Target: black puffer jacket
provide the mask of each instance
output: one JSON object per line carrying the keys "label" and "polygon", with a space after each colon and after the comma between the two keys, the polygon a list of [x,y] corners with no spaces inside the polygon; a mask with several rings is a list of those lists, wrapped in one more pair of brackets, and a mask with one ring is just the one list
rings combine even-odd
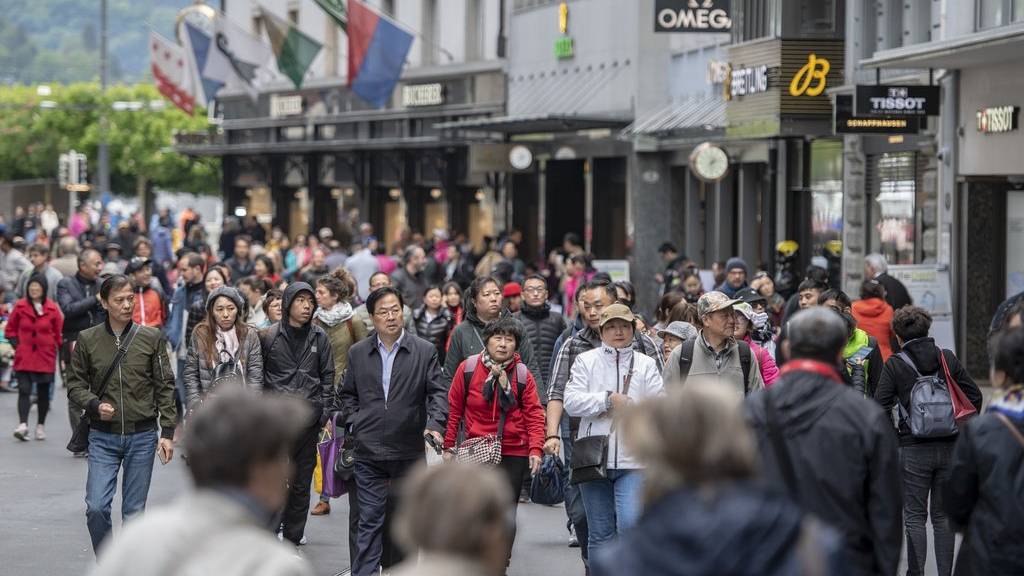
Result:
{"label": "black puffer jacket", "polygon": [[443,366],[445,361],[447,338],[453,322],[452,314],[446,307],[442,307],[440,313],[432,319],[428,321],[425,307],[419,307],[413,313],[413,318],[416,334],[434,345],[438,352],[439,363]]}
{"label": "black puffer jacket", "polygon": [[551,312],[549,303],[545,302],[542,307],[535,308],[524,305],[521,311],[514,314],[514,317],[522,323],[531,340],[540,370],[539,374],[535,374],[540,398],[547,399],[547,386],[551,376],[551,365],[554,354],[554,346],[559,337],[566,328],[566,322],[563,315]]}
{"label": "black puffer jacket", "polygon": [[64,322],[62,331],[64,340],[69,341],[75,341],[81,331],[102,323],[106,320],[106,313],[96,297],[100,286],[99,280],[89,281],[76,272],[74,276],[61,279],[57,285],[57,302],[64,316]]}
{"label": "black puffer jacket", "polygon": [[[882,370],[875,398],[889,414],[898,400],[906,414],[910,412],[909,404],[910,394],[917,379],[916,373],[904,360],[893,354],[885,364]],[[922,375],[939,374],[945,382],[938,354],[939,349],[932,338],[921,338],[905,342],[902,351],[908,355]],[[980,413],[983,396],[979,388],[967,371],[951,351],[944,350],[943,355],[953,379],[975,407]],[[918,439],[912,436],[908,424],[900,417],[898,423],[898,433],[901,446],[923,443],[953,443],[956,439],[956,435],[943,438]]]}
{"label": "black puffer jacket", "polygon": [[[966,529],[966,536],[959,555],[955,572],[957,575],[1024,574],[1024,557],[1019,550],[1024,537],[1024,448],[1002,421],[991,412],[972,419],[963,429],[954,447],[949,480],[946,485],[944,504],[952,522]],[[1024,422],[1010,419],[1018,430],[1024,433]]]}
{"label": "black puffer jacket", "polygon": [[[468,357],[482,352],[484,348],[483,335],[485,324],[477,315],[475,304],[475,295],[468,288],[464,299],[466,312],[464,320],[452,331],[443,368],[449,385],[459,365]],[[538,358],[534,351],[531,338],[528,332],[524,330],[523,342],[518,344],[518,349],[522,362],[526,364],[532,375],[540,373]],[[506,310],[502,310],[500,314],[506,316],[511,314]]]}
{"label": "black puffer jacket", "polygon": [[[298,329],[288,326],[287,314],[293,300],[302,291],[308,292],[312,298],[314,292],[309,284],[298,282],[288,286],[283,294],[282,305],[286,317],[259,332],[263,362],[264,375],[263,386],[264,391],[296,396],[309,401],[313,408],[314,422],[319,421],[325,409],[334,405],[335,371],[330,341],[323,329],[312,322],[312,316],[306,325]],[[305,343],[300,345],[292,340],[305,331]],[[293,348],[302,351],[296,356],[293,352]]]}

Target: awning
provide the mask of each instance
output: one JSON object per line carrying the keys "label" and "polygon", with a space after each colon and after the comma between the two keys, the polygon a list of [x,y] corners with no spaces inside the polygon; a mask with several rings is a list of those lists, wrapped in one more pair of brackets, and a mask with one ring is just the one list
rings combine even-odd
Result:
{"label": "awning", "polygon": [[433,124],[436,129],[455,129],[490,132],[499,132],[507,134],[527,134],[557,132],[572,132],[582,130],[606,128],[616,129],[627,125],[630,121],[624,118],[563,114],[526,114],[470,119]]}
{"label": "awning", "polygon": [[1024,50],[1024,22],[982,31],[950,39],[931,42],[876,52],[874,57],[860,61],[860,65],[865,68],[934,68],[961,69],[979,65],[993,64],[1002,62],[1019,61]]}
{"label": "awning", "polygon": [[651,136],[666,135],[695,131],[709,131],[724,128],[726,117],[726,102],[720,98],[690,98],[685,100],[671,104],[648,115],[634,122],[623,130],[623,136],[632,136],[647,135]]}

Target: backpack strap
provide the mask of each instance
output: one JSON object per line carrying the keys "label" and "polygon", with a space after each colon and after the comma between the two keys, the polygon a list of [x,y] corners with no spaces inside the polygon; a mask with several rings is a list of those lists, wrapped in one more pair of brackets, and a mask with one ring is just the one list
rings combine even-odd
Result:
{"label": "backpack strap", "polygon": [[463,370],[464,398],[464,408],[468,400],[469,388],[472,380],[472,376],[479,363],[480,358],[480,354],[475,354],[467,357]]}
{"label": "backpack strap", "polygon": [[686,382],[692,363],[696,338],[690,338],[681,344],[680,356],[678,361],[679,367],[679,375],[681,384]]}
{"label": "backpack strap", "polygon": [[742,341],[737,341],[739,357],[743,376],[744,396],[749,395],[749,381],[752,363],[752,350],[746,342]]}
{"label": "backpack strap", "polygon": [[913,361],[905,352],[901,351],[895,355],[899,358],[911,368],[919,378],[923,376],[918,369]]}

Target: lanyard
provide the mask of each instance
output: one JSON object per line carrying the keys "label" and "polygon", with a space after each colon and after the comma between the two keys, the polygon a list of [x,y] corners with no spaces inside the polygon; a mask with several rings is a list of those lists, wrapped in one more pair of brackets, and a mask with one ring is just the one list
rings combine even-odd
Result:
{"label": "lanyard", "polygon": [[839,383],[843,383],[842,379],[838,375],[834,367],[825,363],[817,361],[805,359],[796,359],[786,363],[779,373],[779,377],[795,372],[810,372],[833,380]]}

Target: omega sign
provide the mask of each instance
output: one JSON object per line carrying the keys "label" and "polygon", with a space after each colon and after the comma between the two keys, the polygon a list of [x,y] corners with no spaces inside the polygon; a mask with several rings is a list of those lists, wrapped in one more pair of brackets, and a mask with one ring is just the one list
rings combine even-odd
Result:
{"label": "omega sign", "polygon": [[986,108],[977,111],[976,116],[978,133],[991,134],[1010,132],[1017,129],[1018,126],[1017,119],[1019,108],[1014,106],[1002,106]]}
{"label": "omega sign", "polygon": [[731,29],[730,6],[729,0],[656,0],[655,7],[655,32],[689,32],[704,33],[727,32]]}
{"label": "omega sign", "polygon": [[935,86],[896,86],[874,85],[857,85],[856,90],[856,114],[860,116],[922,116],[939,114],[939,88]]}

